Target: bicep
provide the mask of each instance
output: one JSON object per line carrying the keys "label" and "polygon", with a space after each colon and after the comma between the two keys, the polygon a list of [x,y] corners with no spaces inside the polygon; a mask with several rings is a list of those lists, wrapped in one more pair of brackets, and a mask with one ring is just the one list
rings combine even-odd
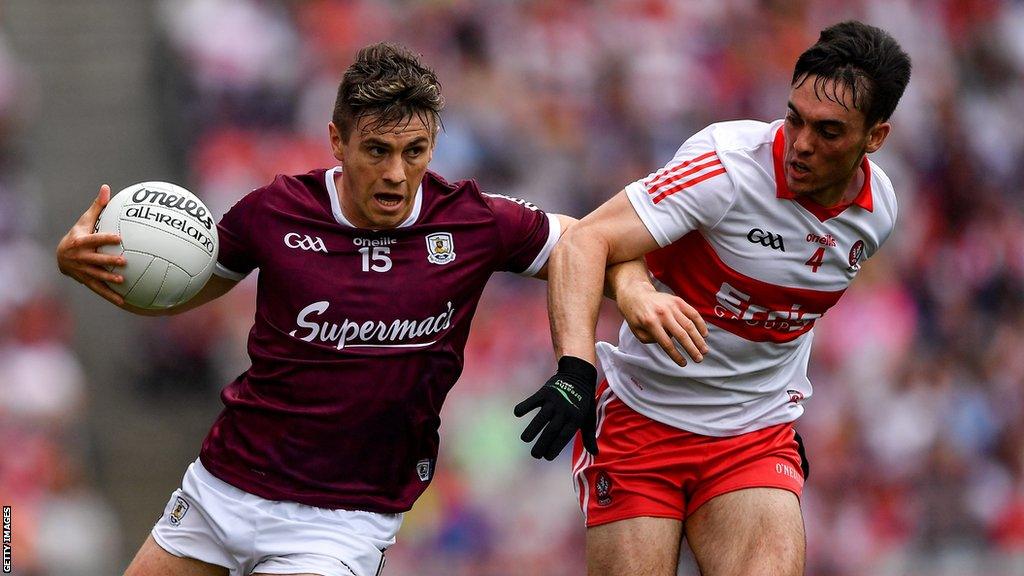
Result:
{"label": "bicep", "polygon": [[608,255],[607,260],[609,264],[620,263],[638,258],[660,247],[655,239],[637,213],[627,196],[626,191],[622,190],[576,224],[573,230],[573,235],[582,239],[603,242],[607,247]]}
{"label": "bicep", "polygon": [[[577,223],[579,221],[572,217],[560,214],[552,214],[557,220],[560,226],[560,236],[565,234],[567,230]],[[545,263],[538,272],[531,277],[542,280],[548,280],[548,262]]]}

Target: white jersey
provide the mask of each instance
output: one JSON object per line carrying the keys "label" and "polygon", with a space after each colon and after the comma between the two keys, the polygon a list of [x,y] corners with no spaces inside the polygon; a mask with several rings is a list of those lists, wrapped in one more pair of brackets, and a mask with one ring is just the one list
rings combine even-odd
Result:
{"label": "white jersey", "polygon": [[725,436],[740,434],[795,420],[803,413],[802,400],[812,395],[807,370],[815,320],[837,302],[865,260],[872,256],[891,233],[897,216],[896,198],[889,178],[865,157],[862,167],[865,184],[851,204],[828,209],[792,194],[785,183],[782,161],[785,146],[781,120],[771,123],[741,121],[713,124],[687,140],[663,169],[626,187],[628,199],[661,248],[646,256],[657,289],[680,296],[698,310],[708,325],[708,351],[703,362],[677,366],[657,344],[641,344],[624,323],[620,330],[618,347],[600,341],[597,351],[612,390],[631,408],[657,421],[702,435]]}

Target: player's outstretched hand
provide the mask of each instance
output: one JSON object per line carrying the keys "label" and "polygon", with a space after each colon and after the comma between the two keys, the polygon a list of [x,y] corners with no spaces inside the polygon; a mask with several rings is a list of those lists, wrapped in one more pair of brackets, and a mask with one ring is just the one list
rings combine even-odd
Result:
{"label": "player's outstretched hand", "polygon": [[705,322],[696,309],[680,298],[671,294],[659,292],[649,283],[644,288],[616,295],[619,309],[634,335],[644,344],[657,343],[679,366],[685,366],[688,362],[676,345],[677,342],[692,360],[701,362],[708,349],[705,339],[708,333]]}
{"label": "player's outstretched hand", "polygon": [[94,233],[95,227],[100,213],[110,200],[110,187],[104,184],[100,189],[96,199],[60,241],[56,250],[57,263],[60,272],[83,284],[107,300],[118,306],[122,306],[124,302],[123,298],[109,287],[105,282],[122,283],[124,278],[120,275],[106,270],[106,266],[125,266],[125,259],[121,256],[105,255],[96,250],[101,246],[121,243],[120,236],[112,233]]}
{"label": "player's outstretched hand", "polygon": [[564,356],[559,359],[557,372],[534,394],[514,407],[515,417],[521,417],[535,409],[541,408],[521,435],[523,441],[529,443],[541,434],[531,450],[532,457],[554,460],[579,429],[582,434],[583,444],[587,451],[595,455],[598,451],[596,441],[594,395],[597,373],[596,368],[587,361],[571,356]]}

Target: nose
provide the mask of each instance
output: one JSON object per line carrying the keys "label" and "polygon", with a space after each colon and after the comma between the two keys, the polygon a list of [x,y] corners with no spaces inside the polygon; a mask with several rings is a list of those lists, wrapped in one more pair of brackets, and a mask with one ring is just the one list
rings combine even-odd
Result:
{"label": "nose", "polygon": [[406,179],[404,168],[403,161],[400,155],[392,155],[386,160],[386,164],[384,168],[383,180],[392,184],[402,184]]}
{"label": "nose", "polygon": [[809,129],[804,128],[795,130],[793,142],[794,151],[800,156],[810,155],[813,151],[813,145],[812,136]]}

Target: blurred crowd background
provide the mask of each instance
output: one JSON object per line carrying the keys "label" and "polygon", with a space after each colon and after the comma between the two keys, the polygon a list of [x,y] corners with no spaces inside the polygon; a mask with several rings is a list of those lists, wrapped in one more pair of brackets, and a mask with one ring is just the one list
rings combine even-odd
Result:
{"label": "blurred crowd background", "polygon": [[[913,76],[885,148],[873,156],[895,183],[901,207],[897,231],[835,309],[818,324],[811,374],[815,392],[799,425],[813,468],[804,496],[810,575],[1024,575],[1024,28],[1024,2],[1005,0],[522,0],[206,0],[42,2],[10,0],[0,7],[0,504],[13,505],[15,574],[87,576],[120,573],[159,514],[219,408],[218,390],[246,368],[245,341],[254,308],[252,278],[213,305],[171,319],[130,318],[55,272],[52,248],[106,181],[116,190],[145,178],[176,181],[196,192],[218,213],[275,175],[332,165],[326,130],[339,77],[359,47],[382,39],[413,47],[440,75],[448,104],[432,168],[449,179],[476,178],[487,191],[528,198],[547,210],[582,216],[628,183],[662,166],[683,140],[712,121],[747,118],[769,121],[784,116],[793,62],[823,26],[852,16],[889,29],[914,59]],[[543,283],[496,275],[476,316],[464,374],[445,406],[441,462],[435,482],[411,512],[389,557],[386,575],[583,575],[583,525],[572,494],[567,454],[554,463],[531,460],[510,407],[544,381],[552,369]],[[610,305],[602,316],[601,335],[613,340],[619,319]],[[697,574],[686,557],[680,574]]]}

